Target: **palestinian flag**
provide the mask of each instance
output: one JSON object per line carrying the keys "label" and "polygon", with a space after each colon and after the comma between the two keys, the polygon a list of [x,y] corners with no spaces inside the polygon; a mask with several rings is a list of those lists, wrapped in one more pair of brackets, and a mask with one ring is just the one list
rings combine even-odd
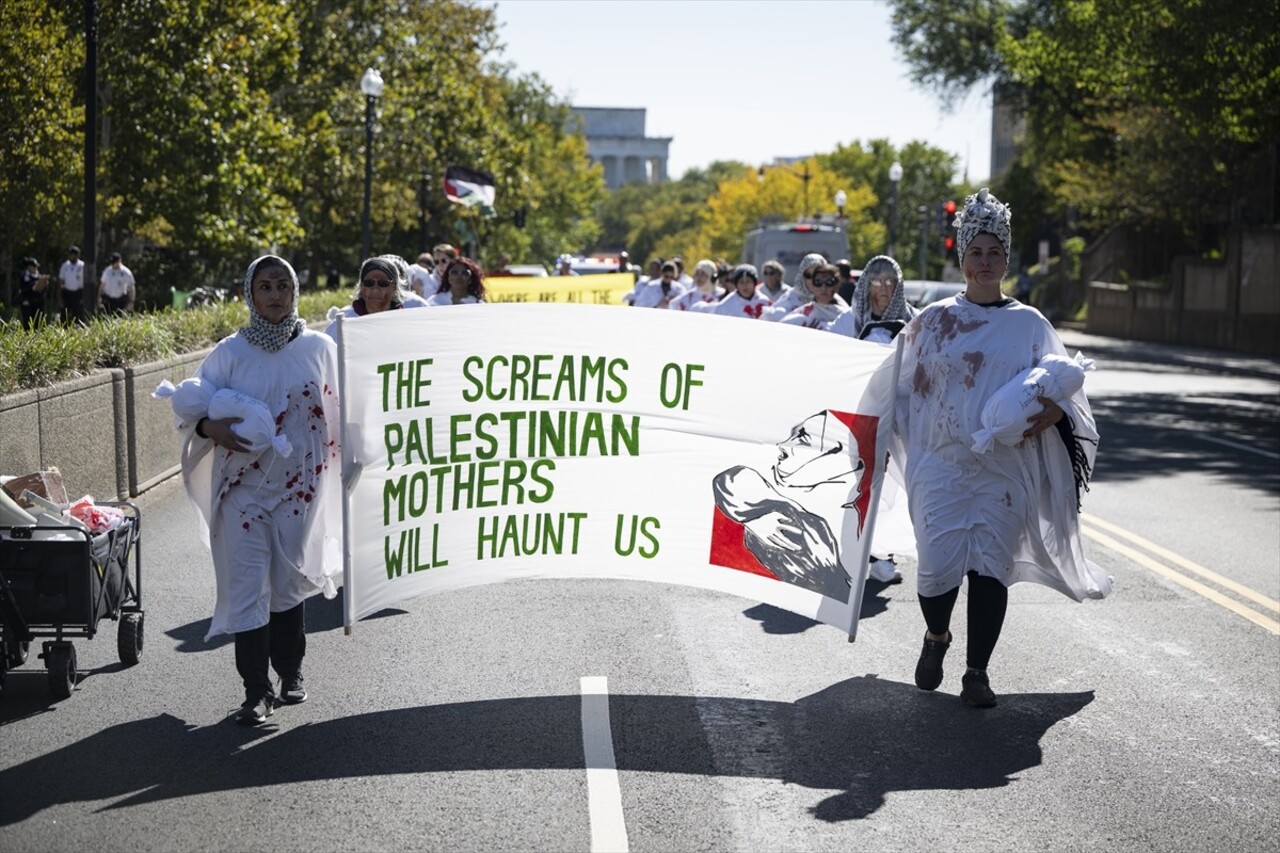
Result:
{"label": "palestinian flag", "polygon": [[448,166],[444,181],[444,190],[447,198],[451,201],[468,207],[493,208],[495,197],[494,178],[492,174],[460,166]]}

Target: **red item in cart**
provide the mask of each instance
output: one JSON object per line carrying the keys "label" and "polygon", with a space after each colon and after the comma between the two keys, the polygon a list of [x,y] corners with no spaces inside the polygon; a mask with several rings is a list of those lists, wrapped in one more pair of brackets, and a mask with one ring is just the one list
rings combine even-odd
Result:
{"label": "red item in cart", "polygon": [[85,496],[71,504],[66,513],[81,521],[95,534],[111,530],[120,525],[124,519],[123,511],[115,507],[97,505],[91,496]]}

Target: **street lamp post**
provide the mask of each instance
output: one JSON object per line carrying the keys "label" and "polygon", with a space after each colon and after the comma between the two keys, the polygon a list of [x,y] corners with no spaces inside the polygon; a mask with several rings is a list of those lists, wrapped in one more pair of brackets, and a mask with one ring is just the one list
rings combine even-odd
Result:
{"label": "street lamp post", "polygon": [[87,305],[90,312],[94,303],[98,279],[96,274],[97,240],[96,189],[97,146],[98,34],[98,9],[96,0],[84,0],[86,54],[85,59],[85,119],[84,142],[83,229],[82,256],[84,260],[82,306]]}
{"label": "street lamp post", "polygon": [[838,218],[842,223],[845,219],[845,207],[847,203],[847,193],[842,189],[836,192],[833,199],[837,209]]}
{"label": "street lamp post", "polygon": [[903,169],[900,163],[895,160],[889,170],[889,176],[892,186],[892,193],[890,215],[890,223],[888,247],[886,254],[892,257],[895,253],[896,239],[896,228],[898,187],[903,175]]}
{"label": "street lamp post", "polygon": [[375,102],[383,93],[384,84],[380,72],[372,68],[367,68],[361,80],[360,88],[366,99],[365,130],[365,173],[362,230],[362,249],[361,262],[371,256],[371,203],[372,181],[372,153],[374,129]]}

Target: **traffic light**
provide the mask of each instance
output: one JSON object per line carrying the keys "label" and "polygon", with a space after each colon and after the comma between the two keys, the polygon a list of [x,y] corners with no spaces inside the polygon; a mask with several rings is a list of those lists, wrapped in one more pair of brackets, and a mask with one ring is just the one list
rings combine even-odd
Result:
{"label": "traffic light", "polygon": [[957,207],[955,200],[949,199],[942,204],[941,209],[943,217],[943,248],[944,260],[955,259],[956,245],[956,232],[953,224]]}

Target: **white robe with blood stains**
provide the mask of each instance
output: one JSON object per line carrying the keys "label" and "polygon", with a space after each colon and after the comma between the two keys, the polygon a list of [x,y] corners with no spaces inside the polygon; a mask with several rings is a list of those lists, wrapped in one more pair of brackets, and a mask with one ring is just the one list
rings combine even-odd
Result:
{"label": "white robe with blood stains", "polygon": [[305,330],[275,354],[252,345],[237,333],[220,341],[201,364],[196,375],[218,388],[231,388],[263,402],[276,416],[277,428],[289,438],[294,450],[287,458],[270,449],[257,453],[232,452],[194,434],[196,419],[176,424],[183,433],[182,469],[187,492],[198,512],[201,536],[211,550],[217,584],[214,612],[206,638],[256,629],[268,623],[270,613],[287,610],[318,591],[334,598],[342,569],[342,532],[340,465],[340,417],[337,392],[337,355],[334,341],[320,332]]}
{"label": "white robe with blood stains", "polygon": [[[893,464],[902,467],[918,552],[918,592],[928,597],[959,587],[968,571],[996,578],[1006,585],[1028,581],[1048,586],[1075,600],[1107,596],[1112,578],[1083,556],[1071,455],[1055,427],[1013,446],[999,445],[986,454],[971,450],[985,401],[1005,384],[1048,354],[1067,354],[1055,330],[1037,310],[1012,300],[1000,306],[980,307],[960,295],[930,305],[903,330],[904,349],[898,389]],[[1084,389],[1060,403],[1091,465],[1097,450],[1098,433]]]}

